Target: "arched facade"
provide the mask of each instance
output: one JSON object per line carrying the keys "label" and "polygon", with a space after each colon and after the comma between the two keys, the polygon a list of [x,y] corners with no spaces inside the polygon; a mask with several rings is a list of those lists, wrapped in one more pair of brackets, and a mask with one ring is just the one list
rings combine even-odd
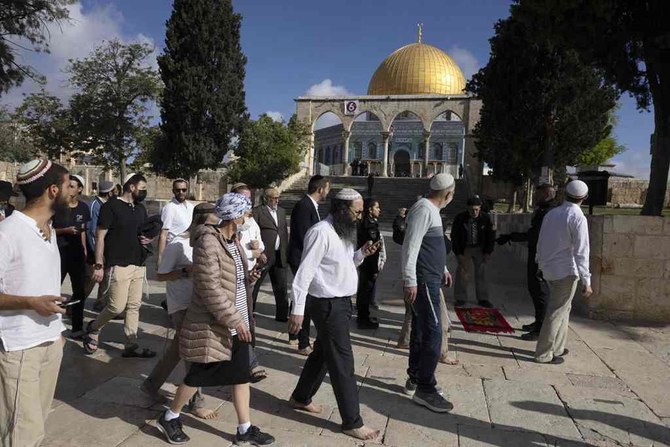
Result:
{"label": "arched facade", "polygon": [[[360,142],[364,154],[372,160],[370,148],[374,146],[380,174],[388,177],[392,172],[393,158],[389,151],[393,137],[392,125],[395,119],[407,111],[415,115],[420,123],[421,138],[420,147],[416,147],[414,154],[421,154],[421,158],[410,161],[411,170],[410,175],[425,175],[437,172],[444,168],[439,167],[435,158],[436,146],[430,142],[437,143],[442,153],[441,166],[448,162],[451,166],[465,165],[473,167],[469,175],[481,176],[480,162],[474,156],[475,151],[472,130],[478,121],[481,107],[481,101],[469,95],[430,95],[357,96],[353,97],[300,97],[296,99],[297,118],[309,125],[312,132],[310,148],[305,158],[305,163],[309,170],[310,176],[314,171],[315,164],[314,143],[314,125],[320,116],[329,112],[335,114],[342,122],[342,146],[339,159],[343,167],[341,171],[343,175],[349,175],[350,148],[357,148],[356,144]],[[446,112],[457,115],[462,123],[463,134],[460,144],[452,141],[438,141],[433,126]],[[379,133],[369,138],[351,142],[352,130],[356,118],[365,113],[373,114],[378,125]],[[356,101],[358,107],[354,115],[345,114],[345,103]]]}

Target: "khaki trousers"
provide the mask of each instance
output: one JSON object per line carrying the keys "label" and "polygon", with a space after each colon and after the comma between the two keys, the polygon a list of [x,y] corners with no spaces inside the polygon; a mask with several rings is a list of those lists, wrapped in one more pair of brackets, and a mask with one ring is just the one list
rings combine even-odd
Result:
{"label": "khaki trousers", "polygon": [[[440,289],[440,318],[442,325],[442,334],[441,357],[446,357],[448,350],[448,340],[449,320],[445,298],[442,289]],[[405,315],[403,324],[398,341],[398,345],[409,345],[409,340],[411,332],[412,316],[411,306],[405,303]]]}
{"label": "khaki trousers", "polygon": [[484,262],[484,255],[481,247],[466,247],[464,251],[463,258],[458,257],[458,265],[455,278],[454,287],[454,292],[456,301],[467,301],[468,284],[471,270],[471,266],[474,266],[474,277],[476,296],[477,301],[489,301],[488,285],[486,277],[486,262]]}
{"label": "khaki trousers", "polygon": [[60,338],[54,342],[50,342],[25,350],[7,352],[0,346],[0,446],[5,447],[31,447],[40,445],[44,437],[44,426],[50,409],[54,394],[63,353],[63,342]]}
{"label": "khaki trousers", "polygon": [[139,311],[141,306],[145,273],[145,266],[140,266],[130,265],[125,267],[119,266],[115,266],[110,269],[110,276],[109,299],[106,307],[98,316],[91,326],[92,331],[99,331],[115,317],[125,311],[124,331],[126,338],[125,348],[129,348],[137,345],[137,337],[139,322]]}
{"label": "khaki trousers", "polygon": [[547,281],[549,289],[549,297],[544,321],[538,338],[535,355],[535,361],[543,363],[550,362],[554,356],[560,356],[564,351],[568,333],[569,325],[569,317],[571,306],[578,284],[578,276],[571,275],[560,280],[552,281]]}

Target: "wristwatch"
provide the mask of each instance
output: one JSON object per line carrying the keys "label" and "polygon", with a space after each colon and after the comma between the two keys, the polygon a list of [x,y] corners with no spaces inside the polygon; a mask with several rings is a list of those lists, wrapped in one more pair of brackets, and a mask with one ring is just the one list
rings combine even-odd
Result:
{"label": "wristwatch", "polygon": [[187,268],[183,268],[181,269],[182,271],[182,277],[186,278],[189,277],[189,272]]}
{"label": "wristwatch", "polygon": [[103,264],[99,263],[95,263],[97,264],[93,264],[95,265],[93,266],[94,270],[102,270],[103,268]]}

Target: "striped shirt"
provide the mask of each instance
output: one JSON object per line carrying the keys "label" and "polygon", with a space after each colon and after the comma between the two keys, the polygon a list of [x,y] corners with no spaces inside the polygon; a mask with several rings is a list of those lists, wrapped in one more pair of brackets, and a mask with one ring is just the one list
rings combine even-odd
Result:
{"label": "striped shirt", "polygon": [[[232,255],[235,263],[236,271],[236,291],[235,306],[242,316],[247,327],[249,328],[249,315],[247,297],[245,278],[244,265],[236,244],[226,242],[227,248]],[[234,336],[238,334],[235,329],[230,329],[232,335]]]}

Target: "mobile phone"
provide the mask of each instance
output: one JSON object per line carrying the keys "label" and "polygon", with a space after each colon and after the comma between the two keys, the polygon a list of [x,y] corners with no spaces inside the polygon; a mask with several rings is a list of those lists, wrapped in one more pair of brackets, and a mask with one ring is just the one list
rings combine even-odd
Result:
{"label": "mobile phone", "polygon": [[263,273],[268,270],[269,266],[267,264],[261,267],[257,266],[253,269],[257,272],[262,274]]}
{"label": "mobile phone", "polygon": [[69,300],[71,301],[63,302],[59,303],[59,306],[64,308],[81,302],[81,300]]}

